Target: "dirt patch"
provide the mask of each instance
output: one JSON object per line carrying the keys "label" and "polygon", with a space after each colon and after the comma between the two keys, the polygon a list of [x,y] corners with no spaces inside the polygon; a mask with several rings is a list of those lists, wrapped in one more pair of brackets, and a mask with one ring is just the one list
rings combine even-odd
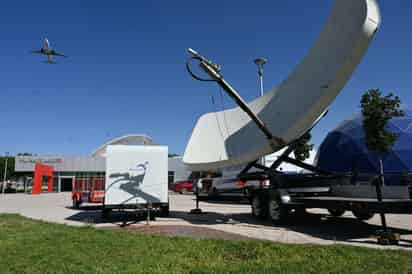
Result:
{"label": "dirt patch", "polygon": [[114,228],[117,230],[124,230],[134,232],[156,235],[162,235],[174,237],[189,237],[199,239],[212,239],[235,240],[250,240],[251,238],[243,236],[238,234],[225,232],[214,229],[207,228],[203,227],[182,225],[144,225],[140,226],[132,226],[121,228]]}

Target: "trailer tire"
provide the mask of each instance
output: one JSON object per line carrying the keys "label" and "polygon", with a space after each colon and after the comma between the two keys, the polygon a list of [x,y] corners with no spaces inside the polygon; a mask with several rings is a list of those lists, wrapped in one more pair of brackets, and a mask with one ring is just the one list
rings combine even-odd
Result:
{"label": "trailer tire", "polygon": [[362,221],[366,221],[370,219],[374,216],[374,213],[365,212],[354,210],[353,209],[352,213],[358,220]]}
{"label": "trailer tire", "polygon": [[169,205],[162,205],[164,206],[160,206],[159,211],[159,216],[162,217],[168,217],[170,212],[169,209]]}
{"label": "trailer tire", "polygon": [[108,218],[110,214],[111,210],[112,209],[103,208],[102,213],[102,218]]}
{"label": "trailer tire", "polygon": [[334,217],[341,217],[345,212],[345,210],[335,209],[328,209],[329,214],[333,216]]}
{"label": "trailer tire", "polygon": [[149,213],[150,215],[149,216],[149,220],[152,221],[156,221],[156,215],[154,210],[150,210],[150,214],[148,210],[147,212],[146,210],[145,215],[144,213],[146,220],[148,216]]}
{"label": "trailer tire", "polygon": [[79,209],[81,204],[81,201],[80,201],[75,198],[71,201],[73,202],[73,207],[72,205],[73,209]]}
{"label": "trailer tire", "polygon": [[218,192],[215,186],[214,188],[213,186],[212,191],[212,195],[213,197],[217,197],[218,196]]}
{"label": "trailer tire", "polygon": [[251,198],[252,215],[256,218],[259,219],[264,219],[266,218],[268,213],[267,206],[267,202],[263,194],[259,193],[254,193]]}
{"label": "trailer tire", "polygon": [[284,206],[281,201],[280,196],[277,192],[273,192],[275,193],[271,193],[269,200],[268,207],[269,216],[272,222],[276,224],[281,224],[285,223],[285,222],[289,216],[288,211]]}
{"label": "trailer tire", "polygon": [[244,188],[243,191],[243,193],[244,197],[249,198],[250,194],[250,190],[248,188]]}

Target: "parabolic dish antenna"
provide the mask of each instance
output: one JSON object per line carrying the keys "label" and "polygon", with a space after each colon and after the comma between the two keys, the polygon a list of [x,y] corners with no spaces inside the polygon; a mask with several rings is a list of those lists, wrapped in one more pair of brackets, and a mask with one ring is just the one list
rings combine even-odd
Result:
{"label": "parabolic dish antenna", "polygon": [[300,137],[311,128],[327,109],[345,85],[364,55],[373,37],[380,25],[381,19],[378,5],[375,0],[337,0],[327,24],[316,43],[292,74],[276,89],[249,103],[250,107],[264,123],[271,133],[282,141],[276,144],[270,143],[262,132],[246,113],[239,107],[219,112],[208,113],[200,117],[193,131],[185,152],[183,160],[190,170],[217,170],[226,167],[248,163],[282,148]]}

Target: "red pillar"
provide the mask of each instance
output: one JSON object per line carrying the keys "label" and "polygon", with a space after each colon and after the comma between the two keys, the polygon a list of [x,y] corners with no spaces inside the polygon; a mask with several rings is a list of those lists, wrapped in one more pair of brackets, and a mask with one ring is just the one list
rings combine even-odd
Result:
{"label": "red pillar", "polygon": [[53,190],[53,174],[54,170],[52,166],[48,166],[43,164],[36,163],[35,166],[34,176],[34,180],[32,188],[32,194],[39,194],[43,191],[42,190],[43,177],[47,177],[48,183],[48,192],[52,192]]}

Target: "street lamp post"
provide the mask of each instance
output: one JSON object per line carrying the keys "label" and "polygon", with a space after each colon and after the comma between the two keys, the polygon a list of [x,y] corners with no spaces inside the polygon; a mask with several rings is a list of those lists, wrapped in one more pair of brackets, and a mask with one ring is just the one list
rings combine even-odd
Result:
{"label": "street lamp post", "polygon": [[5,154],[5,164],[4,175],[2,188],[2,192],[4,195],[6,187],[7,172],[8,158],[9,154],[7,151]]}
{"label": "street lamp post", "polygon": [[263,96],[263,64],[264,66],[267,62],[267,59],[263,58],[258,58],[254,60],[254,62],[258,67],[258,73],[260,85],[260,96]]}
{"label": "street lamp post", "polygon": [[[260,91],[259,95],[262,97],[264,95],[263,82],[263,66],[267,63],[267,59],[261,57],[256,59],[255,58],[254,62],[258,67],[258,74],[260,86]],[[265,157],[264,155],[261,159],[262,165],[265,165]]]}

